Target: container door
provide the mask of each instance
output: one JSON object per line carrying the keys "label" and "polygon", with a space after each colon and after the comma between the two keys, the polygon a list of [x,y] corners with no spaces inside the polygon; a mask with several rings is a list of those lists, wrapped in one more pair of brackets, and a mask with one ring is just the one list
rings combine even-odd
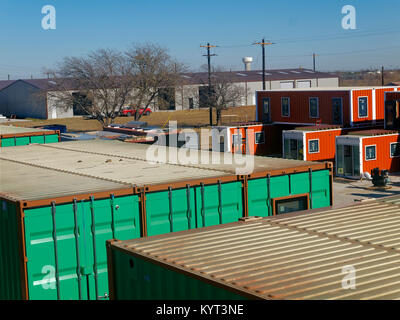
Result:
{"label": "container door", "polygon": [[353,176],[353,162],[354,164],[353,155],[353,150],[352,146],[348,145],[344,145],[343,148],[344,166],[344,175],[347,176]]}
{"label": "container door", "polygon": [[232,182],[230,183],[223,183],[215,185],[209,185],[196,187],[196,217],[197,227],[205,227],[233,222],[237,222],[243,216],[242,201],[242,182]]}
{"label": "container door", "polygon": [[65,300],[92,299],[100,299],[108,297],[108,286],[105,241],[109,239],[116,238],[123,240],[140,237],[138,196],[128,196],[99,200],[83,201],[67,204],[25,210],[25,228],[29,298],[34,299],[61,299]]}
{"label": "container door", "polygon": [[195,228],[195,190],[189,187],[187,188],[175,190],[171,189],[167,191],[155,192],[146,194],[146,211],[147,233],[148,236],[158,235],[167,233],[187,230]]}
{"label": "container door", "polygon": [[332,114],[333,124],[337,125],[341,125],[342,123],[342,99],[340,98],[333,98],[332,101]]}

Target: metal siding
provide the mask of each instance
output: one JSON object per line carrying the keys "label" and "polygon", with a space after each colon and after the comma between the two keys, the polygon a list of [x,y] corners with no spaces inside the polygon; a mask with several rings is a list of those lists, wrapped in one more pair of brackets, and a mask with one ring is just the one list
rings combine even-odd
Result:
{"label": "metal siding", "polygon": [[[98,278],[98,293],[100,297],[108,292],[106,254],[104,243],[107,239],[116,238],[127,239],[140,237],[138,196],[127,196],[113,199],[104,199],[94,200],[93,207],[95,218],[95,233],[92,232],[91,201],[77,201],[77,226],[75,222],[73,204],[56,205],[56,225],[58,260],[60,283],[60,299],[75,300],[79,299],[78,270],[82,278],[81,283],[82,299],[96,300],[94,270],[97,266]],[[57,299],[57,292],[55,284],[55,246],[52,213],[51,207],[44,207],[25,210],[25,227],[26,243],[29,297],[34,300],[52,300]],[[78,241],[79,245],[80,268],[78,268],[75,232],[76,226],[79,231]],[[96,240],[96,266],[94,262],[94,254],[93,235]],[[115,229],[113,234],[113,220],[112,211],[114,211],[114,221]]]}
{"label": "metal siding", "polygon": [[381,89],[375,89],[376,105],[376,120],[379,121],[383,121],[385,116],[385,92],[393,92],[394,90],[394,88],[383,88]]}
{"label": "metal siding", "polygon": [[[353,123],[354,125],[363,124],[370,124],[373,119],[373,96],[372,91],[375,89],[368,89],[364,90],[353,90]],[[358,115],[358,98],[361,97],[368,97],[368,116],[364,118],[359,118]]]}
{"label": "metal siding", "polygon": [[[343,119],[344,125],[349,125],[350,121],[349,98],[349,90],[343,91],[311,91],[288,91],[266,92],[258,92],[258,105],[261,106],[262,99],[268,97],[271,99],[271,122],[277,122],[299,124],[315,124],[318,119],[320,119],[322,124],[333,124],[332,105],[332,98],[342,98],[343,102]],[[319,118],[310,118],[309,115],[309,97],[319,97]],[[281,117],[281,97],[290,97],[290,117]],[[259,119],[262,119],[262,108],[260,107],[258,111]]]}
{"label": "metal siding", "polygon": [[[335,157],[335,145],[336,137],[342,135],[342,128],[337,130],[320,131],[312,132],[305,132],[306,136],[307,150],[307,161],[333,161],[334,163]],[[319,139],[319,153],[309,153],[308,146],[309,141],[315,139]]]}
{"label": "metal siding", "polygon": [[22,283],[20,269],[20,263],[19,248],[20,240],[18,236],[17,215],[17,208],[15,203],[2,200],[0,203],[1,207],[0,208],[0,300],[17,300],[22,299],[22,291],[21,293]]}
{"label": "metal siding", "polygon": [[[367,172],[371,173],[371,170],[375,168],[389,170],[389,172],[396,172],[400,171],[400,157],[392,158],[390,156],[390,143],[396,142],[400,142],[400,134],[398,135],[388,135],[369,137],[363,137],[362,142],[362,151],[363,156],[362,160],[363,166],[363,172]],[[376,145],[376,160],[372,160],[368,161],[365,160],[365,147],[369,145]]]}

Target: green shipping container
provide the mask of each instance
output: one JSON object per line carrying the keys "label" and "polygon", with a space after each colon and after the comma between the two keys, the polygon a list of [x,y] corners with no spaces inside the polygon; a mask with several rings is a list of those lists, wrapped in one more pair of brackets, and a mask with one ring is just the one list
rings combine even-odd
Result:
{"label": "green shipping container", "polygon": [[10,126],[0,126],[0,147],[7,147],[20,146],[32,144],[39,144],[54,143],[59,142],[60,135],[59,131],[49,130],[30,128],[26,128]]}
{"label": "green shipping container", "polygon": [[[248,180],[248,194],[249,216],[258,216],[265,217],[277,214],[309,209],[315,209],[330,206],[332,192],[330,179],[332,173],[328,170],[320,170],[318,171],[312,171],[304,173],[299,173]],[[287,205],[287,210],[279,211],[279,208],[284,208],[285,202]],[[309,191],[311,185],[312,192]],[[277,207],[277,202],[281,203]]]}
{"label": "green shipping container", "polygon": [[6,231],[2,236],[2,249],[7,243],[7,239],[19,239],[15,245],[19,250],[5,250],[0,254],[1,268],[7,271],[0,276],[1,283],[8,283],[1,288],[0,298],[57,299],[99,299],[107,296],[107,270],[105,262],[105,241],[111,239],[131,239],[230,223],[250,215],[263,216],[297,210],[331,205],[331,170],[324,164],[317,164],[257,157],[255,161],[255,175],[237,176],[233,165],[154,163],[144,160],[148,147],[114,141],[85,141],[81,142],[66,142],[50,145],[32,145],[21,148],[6,148],[2,150],[0,196],[4,200],[1,228]]}

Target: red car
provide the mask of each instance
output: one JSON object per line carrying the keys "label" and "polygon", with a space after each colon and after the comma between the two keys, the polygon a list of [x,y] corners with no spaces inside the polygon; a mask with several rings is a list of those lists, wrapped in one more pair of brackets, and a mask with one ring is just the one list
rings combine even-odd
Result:
{"label": "red car", "polygon": [[[123,116],[125,116],[129,117],[135,115],[136,111],[137,110],[132,108],[126,107],[128,108],[123,109],[121,113],[122,113]],[[142,115],[151,115],[149,114],[153,111],[148,107],[146,108],[140,108],[139,110],[139,114]]]}

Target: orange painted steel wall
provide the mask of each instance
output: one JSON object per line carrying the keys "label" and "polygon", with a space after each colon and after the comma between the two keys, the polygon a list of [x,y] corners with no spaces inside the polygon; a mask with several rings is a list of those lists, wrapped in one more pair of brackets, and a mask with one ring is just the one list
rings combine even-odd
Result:
{"label": "orange painted steel wall", "polygon": [[[248,141],[245,142],[248,144],[249,154],[254,155],[258,155],[262,156],[281,153],[282,145],[282,128],[274,125],[250,125],[245,127],[237,127],[239,128],[232,127],[230,128],[231,152],[233,153],[236,151],[232,149],[233,140],[232,136],[238,132],[244,137],[246,136],[246,128],[248,133]],[[264,132],[264,144],[255,144],[255,133],[260,132]],[[242,146],[242,150],[243,154],[246,150],[246,147]]]}
{"label": "orange painted steel wall", "polygon": [[[353,123],[361,123],[365,122],[370,123],[373,119],[373,91],[372,89],[369,89],[365,90],[354,90],[353,93]],[[360,97],[368,97],[368,116],[366,117],[358,117],[358,98]]]}
{"label": "orange painted steel wall", "polygon": [[[362,142],[363,152],[363,157],[362,161],[363,165],[363,172],[368,172],[370,173],[372,169],[379,167],[379,169],[386,169],[392,172],[400,172],[400,157],[394,158],[390,158],[390,143],[396,142],[400,142],[400,134],[396,134],[394,135],[389,135],[369,137],[364,137]],[[365,147],[369,145],[376,145],[376,160],[372,160],[368,161],[365,160]]]}
{"label": "orange painted steel wall", "polygon": [[385,92],[390,92],[394,91],[394,88],[384,88],[382,89],[378,89],[374,90],[376,91],[376,120],[384,120],[385,112]]}
{"label": "orange painted steel wall", "polygon": [[[347,127],[350,123],[350,99],[349,95],[350,91],[286,91],[258,92],[257,97],[257,112],[259,121],[262,121],[263,112],[262,107],[262,98],[271,98],[271,122],[279,122],[301,124],[315,124],[318,119],[309,117],[309,98],[314,97],[319,97],[319,118],[322,124],[333,124],[332,103],[332,98],[342,98],[343,103],[343,125]],[[281,117],[281,97],[290,97],[290,117]]]}
{"label": "orange painted steel wall", "polygon": [[[306,135],[307,152],[306,157],[306,161],[330,161],[334,162],[335,158],[335,149],[336,151],[335,145],[336,137],[343,134],[343,130],[341,128],[336,130],[319,131],[309,132],[304,132]],[[309,140],[313,140],[315,139],[319,139],[319,153],[309,153]]]}

